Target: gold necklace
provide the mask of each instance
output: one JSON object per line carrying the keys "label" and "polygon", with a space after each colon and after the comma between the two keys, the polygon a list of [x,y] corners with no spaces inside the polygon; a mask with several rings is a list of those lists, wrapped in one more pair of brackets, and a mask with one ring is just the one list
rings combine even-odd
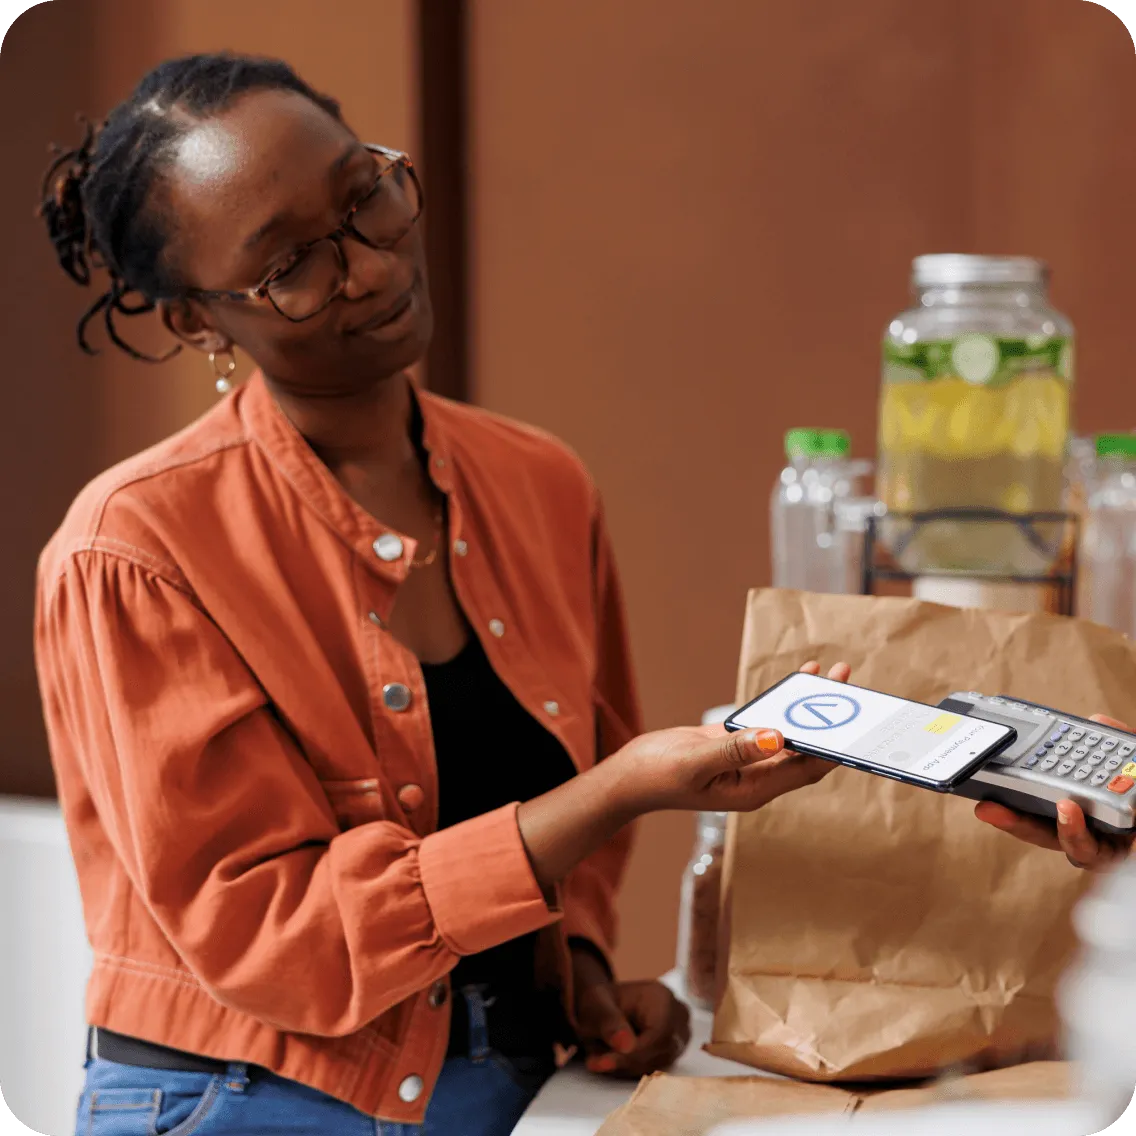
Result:
{"label": "gold necklace", "polygon": [[439,549],[442,530],[442,514],[439,510],[434,519],[434,537],[433,546],[428,554],[420,560],[410,559],[409,568],[419,568],[428,566],[435,562]]}

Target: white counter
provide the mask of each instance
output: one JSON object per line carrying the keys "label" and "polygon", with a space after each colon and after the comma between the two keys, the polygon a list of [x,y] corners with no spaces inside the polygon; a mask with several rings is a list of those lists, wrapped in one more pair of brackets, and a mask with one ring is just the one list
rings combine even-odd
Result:
{"label": "white counter", "polygon": [[[56,803],[0,796],[0,1083],[7,1108],[34,1131],[60,1136],[74,1131],[76,1102],[82,1086],[86,1038],[83,993],[92,962],[83,922],[76,877],[60,812]],[[4,1109],[0,1107],[0,1131],[8,1132],[3,1122]]]}

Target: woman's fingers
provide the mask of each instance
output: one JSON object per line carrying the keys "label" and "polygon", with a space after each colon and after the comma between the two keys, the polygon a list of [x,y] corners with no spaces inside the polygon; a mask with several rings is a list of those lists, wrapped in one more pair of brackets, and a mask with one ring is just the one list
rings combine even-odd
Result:
{"label": "woman's fingers", "polygon": [[975,814],[978,819],[1025,842],[1047,849],[1059,851],[1061,847],[1053,824],[1035,817],[1025,816],[993,802],[986,801],[978,804],[975,809]]}
{"label": "woman's fingers", "polygon": [[1057,835],[1062,849],[1073,866],[1090,869],[1098,866],[1105,853],[1093,834],[1089,830],[1082,809],[1072,800],[1065,800],[1057,803]]}
{"label": "woman's fingers", "polygon": [[1131,727],[1125,723],[1119,720],[1103,714],[1096,714],[1091,717],[1091,720],[1100,724],[1127,732],[1131,732]]}
{"label": "woman's fingers", "polygon": [[784,794],[816,783],[837,767],[835,763],[787,751],[778,756],[740,771],[734,783],[720,789],[723,802],[719,807],[728,811],[746,812],[755,810]]}
{"label": "woman's fingers", "polygon": [[[829,669],[827,676],[830,680],[841,682],[847,682],[851,672],[851,668],[849,664],[842,662],[838,662]],[[814,675],[820,675],[820,664],[815,660],[810,660],[800,667],[799,673]]]}
{"label": "woman's fingers", "polygon": [[1110,865],[1118,858],[1128,854],[1132,843],[1131,839],[1102,839],[1090,829],[1081,807],[1071,800],[1064,800],[1057,803],[1057,823],[1017,813],[993,802],[981,802],[974,811],[978,818],[1024,841],[1049,850],[1063,851],[1072,865],[1087,870],[1099,870]]}

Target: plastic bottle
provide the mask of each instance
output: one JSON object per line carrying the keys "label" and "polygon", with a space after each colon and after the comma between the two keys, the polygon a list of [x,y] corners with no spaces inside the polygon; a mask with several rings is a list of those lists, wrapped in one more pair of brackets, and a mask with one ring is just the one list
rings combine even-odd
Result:
{"label": "plastic bottle", "polygon": [[715,995],[718,953],[718,938],[722,864],[725,846],[726,813],[702,812],[697,815],[697,834],[692,856],[684,872],[681,886],[677,962],[686,995],[691,1004],[702,1009],[712,1009]]}
{"label": "plastic bottle", "polygon": [[775,587],[821,592],[842,591],[847,572],[840,558],[843,551],[836,523],[836,502],[855,496],[860,481],[871,469],[870,463],[849,461],[850,436],[843,430],[796,428],[786,432],[785,450],[788,461],[773,489],[771,501],[771,534],[773,581]]}
{"label": "plastic bottle", "polygon": [[1086,505],[1079,563],[1079,614],[1136,638],[1136,434],[1102,435],[1096,439],[1097,468]]}

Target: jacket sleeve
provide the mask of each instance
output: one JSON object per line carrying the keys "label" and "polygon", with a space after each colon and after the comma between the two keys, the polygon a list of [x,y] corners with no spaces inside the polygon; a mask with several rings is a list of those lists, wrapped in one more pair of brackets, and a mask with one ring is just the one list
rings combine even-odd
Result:
{"label": "jacket sleeve", "polygon": [[216,999],[283,1030],[329,1036],[348,1035],[452,969],[458,959],[555,922],[561,913],[546,901],[532,872],[511,805],[423,838],[393,822],[375,821],[341,832],[320,783],[238,653],[193,598],[165,578],[116,556],[89,550],[72,558],[47,596],[41,588],[36,617],[37,658],[51,744],[78,762],[99,818],[133,886],[190,972]]}
{"label": "jacket sleeve", "polygon": [[[593,556],[595,591],[596,661],[593,696],[596,725],[597,761],[606,758],[644,730],[631,659],[621,588],[601,508],[597,506],[593,528]],[[634,827],[630,825],[570,873],[562,888],[565,932],[570,939],[585,939],[599,950],[613,974],[612,956],[617,936],[616,896],[632,845]]]}

